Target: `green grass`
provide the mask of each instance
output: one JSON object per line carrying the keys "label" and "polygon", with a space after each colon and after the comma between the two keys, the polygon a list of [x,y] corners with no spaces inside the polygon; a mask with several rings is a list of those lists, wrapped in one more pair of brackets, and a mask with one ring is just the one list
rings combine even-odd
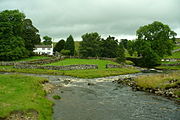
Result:
{"label": "green grass", "polygon": [[33,60],[46,59],[51,57],[39,56],[31,56],[33,57],[25,58],[20,60],[16,60],[19,62],[20,61],[32,61]]}
{"label": "green grass", "polygon": [[155,68],[159,69],[172,70],[180,70],[180,66],[158,66]]}
{"label": "green grass", "polygon": [[114,76],[124,74],[128,74],[140,72],[140,71],[135,68],[119,68],[103,69],[96,69],[80,70],[71,70],[67,71],[53,70],[37,69],[18,69],[14,68],[11,66],[0,66],[0,72],[15,72],[26,73],[41,74],[58,75],[63,75],[76,77],[83,78],[97,78],[101,77]]}
{"label": "green grass", "polygon": [[164,64],[173,64],[180,63],[180,61],[164,61],[160,63]]}
{"label": "green grass", "polygon": [[180,49],[180,45],[176,45],[173,49],[173,50]]}
{"label": "green grass", "polygon": [[98,65],[98,69],[105,69],[107,63],[108,64],[119,64],[111,61],[105,60],[91,59],[66,59],[64,60],[48,64],[45,65],[49,65],[58,66],[70,65],[74,65],[77,64],[75,65],[80,64],[93,64]]}
{"label": "green grass", "polygon": [[180,51],[178,51],[173,53],[172,54],[171,56],[166,56],[163,58],[180,58]]}
{"label": "green grass", "polygon": [[[149,75],[143,76],[145,75],[137,77],[135,80],[137,85],[144,88],[153,88],[158,89],[156,88],[165,89],[172,88],[176,87],[178,89],[175,89],[174,93],[179,96],[180,90],[178,87],[178,86],[180,83],[180,71],[177,71],[177,72],[166,74],[151,75],[150,77]],[[175,80],[175,82],[170,82],[170,81],[174,80],[173,81]]]}
{"label": "green grass", "polygon": [[11,112],[16,111],[21,111],[25,112],[30,109],[36,110],[39,114],[38,113],[39,120],[51,120],[52,116],[52,102],[51,102],[45,98],[46,93],[45,93],[41,84],[43,83],[41,82],[47,81],[46,79],[42,78],[29,76],[19,75],[0,75],[0,117],[5,117],[9,116]]}

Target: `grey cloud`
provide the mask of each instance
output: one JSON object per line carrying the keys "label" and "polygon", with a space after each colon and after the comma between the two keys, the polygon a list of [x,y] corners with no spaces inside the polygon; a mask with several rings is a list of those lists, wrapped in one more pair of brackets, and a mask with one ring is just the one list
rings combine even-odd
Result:
{"label": "grey cloud", "polygon": [[[81,35],[87,32],[94,32],[96,31],[105,36],[110,34],[117,36],[126,35],[133,36],[138,28],[143,25],[152,23],[154,21],[161,21],[166,24],[167,24],[174,30],[178,30],[179,33],[180,25],[180,10],[179,12],[180,4],[180,0],[0,0],[0,10],[9,9],[18,9],[26,14],[28,18],[32,19],[34,25],[39,29],[42,36],[47,35],[51,36],[55,38],[66,38],[70,33],[77,38],[80,38]],[[180,33],[177,34],[180,35]]]}

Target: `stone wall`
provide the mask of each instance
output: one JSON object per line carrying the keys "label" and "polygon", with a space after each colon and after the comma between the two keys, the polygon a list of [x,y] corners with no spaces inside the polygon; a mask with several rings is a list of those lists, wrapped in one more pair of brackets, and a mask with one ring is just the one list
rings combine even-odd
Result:
{"label": "stone wall", "polygon": [[124,65],[120,65],[110,64],[106,64],[106,68],[122,68],[123,66]]}
{"label": "stone wall", "polygon": [[176,63],[174,64],[160,64],[163,66],[180,66],[180,63]]}
{"label": "stone wall", "polygon": [[71,70],[86,69],[98,69],[98,66],[96,65],[74,65],[60,66],[47,66],[33,65],[24,65],[20,64],[22,65],[15,65],[14,68],[23,69],[41,69],[56,70]]}
{"label": "stone wall", "polygon": [[63,58],[57,58],[59,57],[55,58],[57,57],[51,57],[53,58],[43,59],[29,61],[25,61],[15,62],[14,61],[10,62],[6,62],[4,61],[0,62],[0,66],[12,66],[22,64],[33,64],[31,65],[36,64],[46,64],[54,62],[65,59]]}
{"label": "stone wall", "polygon": [[[131,65],[119,64],[120,65],[112,64],[106,64],[106,68],[133,68],[135,67]],[[138,68],[137,66],[136,68]]]}

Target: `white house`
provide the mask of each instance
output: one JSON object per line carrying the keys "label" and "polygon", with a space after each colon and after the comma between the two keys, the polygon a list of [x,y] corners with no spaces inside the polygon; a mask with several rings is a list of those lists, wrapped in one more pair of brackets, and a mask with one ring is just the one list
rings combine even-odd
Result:
{"label": "white house", "polygon": [[34,53],[42,55],[44,54],[49,55],[53,55],[53,45],[35,45],[35,47],[33,51]]}

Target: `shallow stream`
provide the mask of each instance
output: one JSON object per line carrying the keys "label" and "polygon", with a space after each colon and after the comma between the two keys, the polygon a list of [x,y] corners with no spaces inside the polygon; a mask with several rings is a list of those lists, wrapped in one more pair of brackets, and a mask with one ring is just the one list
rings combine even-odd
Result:
{"label": "shallow stream", "polygon": [[[138,75],[145,74],[149,73],[140,73],[136,74],[128,75],[123,75],[111,77],[92,79],[83,79],[64,76],[37,75],[43,77],[48,78],[52,84],[54,84],[59,87],[53,93],[48,95],[51,100],[53,95],[60,95],[62,99],[58,100],[52,100],[56,103],[53,108],[54,110],[53,119],[56,120],[180,120],[180,105],[166,98],[159,96],[154,95],[149,93],[137,91],[133,91],[130,87],[125,86],[114,83],[111,81],[117,80],[124,77],[134,77]],[[32,73],[27,75],[33,75]]]}

